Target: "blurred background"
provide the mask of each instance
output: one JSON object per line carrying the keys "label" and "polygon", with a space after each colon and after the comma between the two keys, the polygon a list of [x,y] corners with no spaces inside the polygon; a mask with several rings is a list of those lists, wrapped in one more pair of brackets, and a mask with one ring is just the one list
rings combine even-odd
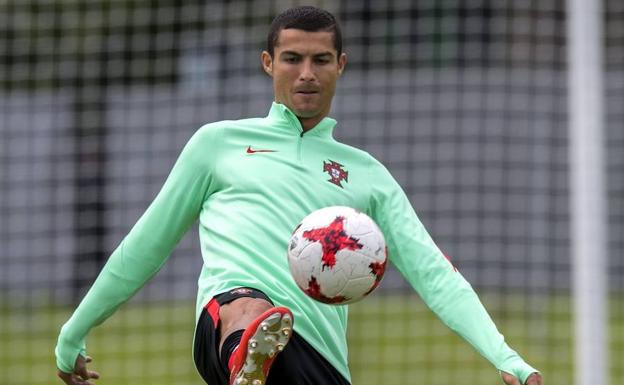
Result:
{"label": "blurred background", "polygon": [[[511,346],[543,372],[548,384],[570,384],[574,377],[574,348],[569,178],[566,4],[563,0],[504,1],[484,0],[448,1],[433,0],[325,1],[237,0],[226,1],[136,0],[83,1],[71,0],[3,0],[0,9],[0,384],[29,385],[57,383],[53,351],[59,330],[108,257],[157,193],[184,143],[205,122],[266,115],[272,99],[271,80],[261,71],[259,58],[271,20],[280,11],[294,5],[310,4],[324,7],[340,18],[349,63],[339,83],[332,113],[339,123],[334,133],[339,140],[363,148],[385,163],[406,191],[425,226],[477,291]],[[413,383],[432,385],[498,383],[495,369],[436,319],[395,270],[390,270],[377,293],[352,307],[349,326],[350,358],[354,385]],[[88,350],[104,384],[203,384],[193,366],[191,353],[196,283],[201,261],[196,228],[188,233],[158,276],[88,339]],[[608,221],[608,313],[604,328],[608,331],[609,385],[624,385],[624,1],[604,0],[604,10],[605,156]]]}

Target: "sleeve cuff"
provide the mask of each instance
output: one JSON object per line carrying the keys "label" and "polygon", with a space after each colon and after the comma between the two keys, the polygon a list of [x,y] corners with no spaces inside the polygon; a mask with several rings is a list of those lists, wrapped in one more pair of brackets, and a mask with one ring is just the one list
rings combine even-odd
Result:
{"label": "sleeve cuff", "polygon": [[63,372],[68,373],[72,373],[74,370],[75,362],[79,355],[85,357],[86,357],[86,348],[84,342],[77,343],[72,343],[65,340],[62,335],[60,335],[55,350],[57,368]]}
{"label": "sleeve cuff", "polygon": [[522,359],[518,358],[512,361],[504,363],[498,367],[499,371],[503,371],[508,373],[514,376],[520,380],[521,384],[525,384],[529,376],[534,373],[539,373],[539,371],[526,363]]}

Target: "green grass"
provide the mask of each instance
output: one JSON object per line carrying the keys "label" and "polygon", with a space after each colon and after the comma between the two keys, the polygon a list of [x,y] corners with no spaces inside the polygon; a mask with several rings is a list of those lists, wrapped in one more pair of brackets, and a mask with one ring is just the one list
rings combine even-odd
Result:
{"label": "green grass", "polygon": [[[351,368],[355,385],[400,384],[444,385],[458,383],[463,385],[498,384],[496,371],[468,345],[437,320],[415,295],[389,296],[376,295],[351,307],[349,330]],[[167,384],[186,385],[203,383],[194,370],[191,353],[194,313],[194,303],[158,303],[144,304],[132,303],[125,306],[103,325],[95,329],[88,339],[89,352],[95,359],[92,367],[102,373],[100,384],[162,385]],[[549,384],[572,384],[573,344],[569,296],[534,297],[487,295],[481,298],[510,344],[527,360],[542,370]],[[43,306],[33,309],[16,307],[0,309],[0,385],[31,385],[60,383],[55,379],[53,350],[58,329],[70,314],[71,309]],[[610,330],[611,385],[624,385],[624,297],[611,300]]]}

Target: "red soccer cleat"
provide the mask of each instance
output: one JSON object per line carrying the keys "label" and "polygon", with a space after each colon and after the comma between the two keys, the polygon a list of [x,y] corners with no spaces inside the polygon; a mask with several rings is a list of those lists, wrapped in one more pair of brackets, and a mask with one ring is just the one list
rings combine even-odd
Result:
{"label": "red soccer cleat", "polygon": [[292,331],[294,318],[290,310],[284,307],[275,307],[266,311],[259,316],[245,329],[238,347],[233,354],[230,378],[230,385],[264,385],[271,366],[278,353],[282,351],[292,335]]}

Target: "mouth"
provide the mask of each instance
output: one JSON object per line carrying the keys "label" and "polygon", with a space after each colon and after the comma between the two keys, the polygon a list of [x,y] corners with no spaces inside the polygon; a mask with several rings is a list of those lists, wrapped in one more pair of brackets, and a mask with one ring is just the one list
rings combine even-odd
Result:
{"label": "mouth", "polygon": [[295,92],[296,94],[307,95],[312,95],[320,93],[316,90],[299,90]]}

